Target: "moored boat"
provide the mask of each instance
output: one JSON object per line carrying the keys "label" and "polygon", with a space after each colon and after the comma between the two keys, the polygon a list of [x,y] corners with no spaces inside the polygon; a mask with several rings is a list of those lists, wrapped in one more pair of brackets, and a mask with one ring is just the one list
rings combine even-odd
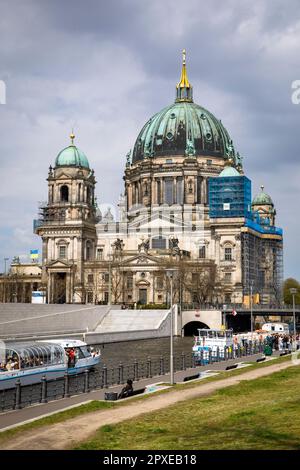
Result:
{"label": "moored boat", "polygon": [[85,343],[79,340],[68,339],[54,340],[4,344],[0,345],[0,390],[14,388],[18,379],[22,386],[37,383],[44,377],[48,380],[53,380],[64,376],[66,373],[70,375],[77,374],[94,367],[100,363],[100,353],[96,351],[92,352],[89,346]]}

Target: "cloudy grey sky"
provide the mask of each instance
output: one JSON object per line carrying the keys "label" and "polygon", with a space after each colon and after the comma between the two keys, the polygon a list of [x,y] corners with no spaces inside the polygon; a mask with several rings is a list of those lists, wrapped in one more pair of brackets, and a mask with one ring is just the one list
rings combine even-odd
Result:
{"label": "cloudy grey sky", "polygon": [[0,0],[0,79],[5,82],[7,90],[6,105],[0,104],[0,271],[3,271],[3,258],[27,254],[31,248],[40,248],[40,241],[32,232],[32,219],[36,217],[38,201],[46,200],[47,190],[46,179],[49,165],[53,163],[58,152],[69,143],[68,135],[74,125],[77,144],[87,155],[97,177],[97,193],[100,204],[115,203],[123,188],[122,179],[126,153],[131,148],[140,129],[149,117],[174,100],[175,87],[180,75],[181,50],[186,47],[189,78],[194,87],[194,100],[214,113],[225,125],[244,159],[245,172],[251,181],[254,195],[262,184],[274,200],[278,213],[277,224],[285,229],[285,275],[300,278],[300,227],[299,212],[300,198],[299,129],[300,105],[291,104],[291,82],[300,78],[300,0],[229,0],[219,1],[190,0],[186,2],[175,0],[63,0]]}

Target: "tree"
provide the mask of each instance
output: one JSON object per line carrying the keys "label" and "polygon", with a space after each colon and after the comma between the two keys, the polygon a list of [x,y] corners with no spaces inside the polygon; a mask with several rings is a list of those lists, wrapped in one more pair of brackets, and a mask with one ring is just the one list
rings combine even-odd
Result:
{"label": "tree", "polygon": [[[169,269],[174,269],[173,286],[173,301],[190,301],[201,304],[208,302],[212,302],[216,285],[217,277],[217,272],[215,263],[213,261],[207,260],[201,263],[185,259],[173,260],[165,262],[160,271],[163,275]],[[168,289],[169,289],[168,278],[166,280]]]}
{"label": "tree", "polygon": [[295,296],[295,303],[296,305],[300,305],[300,285],[298,281],[293,278],[289,278],[284,281],[283,289],[284,303],[288,305],[292,305],[293,301],[293,297],[290,291],[291,288],[295,288],[297,289],[297,293]]}

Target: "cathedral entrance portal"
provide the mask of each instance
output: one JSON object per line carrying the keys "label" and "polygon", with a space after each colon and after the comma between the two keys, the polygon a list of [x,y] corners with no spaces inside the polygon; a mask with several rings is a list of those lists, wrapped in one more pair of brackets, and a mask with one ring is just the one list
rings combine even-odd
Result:
{"label": "cathedral entrance portal", "polygon": [[53,303],[55,303],[59,304],[66,303],[66,273],[55,273],[54,278],[54,288]]}
{"label": "cathedral entrance portal", "polygon": [[147,304],[147,289],[139,289],[139,303],[143,305]]}

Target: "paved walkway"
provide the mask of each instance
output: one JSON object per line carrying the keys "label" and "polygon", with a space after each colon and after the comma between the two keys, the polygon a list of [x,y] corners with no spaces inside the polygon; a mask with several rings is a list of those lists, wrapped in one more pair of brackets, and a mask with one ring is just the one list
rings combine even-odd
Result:
{"label": "paved walkway", "polygon": [[88,413],[68,420],[64,422],[25,431],[15,436],[0,443],[0,449],[39,450],[49,450],[73,448],[76,444],[89,438],[102,426],[106,424],[115,424],[121,421],[134,418],[142,414],[155,411],[177,403],[181,401],[204,396],[222,388],[237,384],[244,380],[251,380],[262,377],[287,368],[294,364],[290,361],[286,363],[276,364],[242,373],[239,375],[204,384],[199,383],[198,386],[184,390],[174,390],[166,394],[154,395],[145,400],[131,402],[130,399],[126,405],[107,410],[100,410],[92,413]]}

